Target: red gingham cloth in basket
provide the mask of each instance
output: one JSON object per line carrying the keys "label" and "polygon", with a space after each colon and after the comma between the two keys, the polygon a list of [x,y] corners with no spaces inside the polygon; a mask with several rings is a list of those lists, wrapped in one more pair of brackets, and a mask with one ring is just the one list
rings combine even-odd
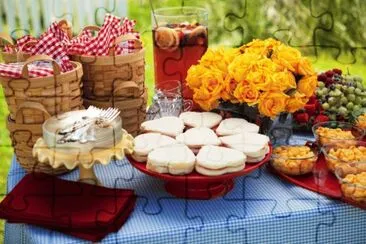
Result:
{"label": "red gingham cloth in basket", "polygon": [[4,48],[4,51],[10,53],[15,52],[22,51],[27,53],[30,52],[30,46],[25,46],[27,47],[23,48],[24,45],[30,41],[34,41],[38,40],[36,38],[29,35],[24,35],[24,36],[18,39],[17,40],[15,45],[14,46],[10,45],[6,45]]}
{"label": "red gingham cloth in basket", "polygon": [[[93,36],[91,31],[86,30],[77,37],[70,40],[67,34],[59,26],[57,22],[52,23],[45,33],[40,36],[38,40],[28,35],[17,40],[17,44],[18,52],[29,40],[37,40],[36,44],[32,46],[28,46],[26,51],[33,55],[42,54],[52,57],[61,67],[62,72],[71,71],[73,67],[67,54],[75,54],[99,56],[109,55],[109,50],[114,46],[114,42],[116,38],[126,34],[133,34],[138,40],[141,36],[134,29],[136,21],[123,18],[121,24],[121,18],[108,14],[105,17],[104,22],[97,36]],[[52,65],[48,64],[44,66],[44,62],[36,62],[28,66],[30,77],[35,77],[53,75]],[[21,77],[22,63],[15,63],[11,64],[0,64],[0,76],[4,76],[17,78]],[[115,49],[115,55],[121,55],[133,52],[136,48],[133,41],[126,41],[120,43]]]}
{"label": "red gingham cloth in basket", "polygon": [[[57,22],[53,22],[46,32],[41,35],[38,40],[28,35],[24,36],[17,40],[17,47],[22,48],[24,44],[32,40],[37,40],[36,44],[32,46],[28,46],[26,51],[32,55],[42,54],[47,55],[54,59],[60,66],[62,72],[72,71],[73,67],[67,54],[67,46],[69,41],[70,41],[66,33],[59,27]],[[53,73],[52,65],[44,62],[35,62],[35,63],[28,65],[29,75],[31,77],[38,77],[52,75]],[[4,76],[16,78],[21,78],[21,71],[23,67],[23,63],[12,63],[10,64],[0,64],[0,76]]]}
{"label": "red gingham cloth in basket", "polygon": [[[110,14],[107,14],[105,17],[104,22],[96,37],[93,37],[90,31],[87,30],[82,32],[79,36],[74,38],[70,41],[70,45],[67,51],[71,54],[88,55],[103,56],[108,55],[111,47],[113,47],[115,39],[120,36],[129,33],[134,35],[138,39],[140,38],[139,33],[135,32],[134,27],[137,22],[124,17],[121,24],[121,19],[117,17]],[[135,48],[133,41],[126,41],[128,42],[123,42],[119,45],[116,48],[115,54],[118,55],[133,52]]]}
{"label": "red gingham cloth in basket", "polygon": [[[0,63],[0,76],[19,78],[21,77],[21,72],[23,67],[23,63],[16,63],[6,64]],[[42,77],[50,75],[53,75],[53,69],[51,65],[47,65],[47,66],[43,64],[43,66],[39,64],[30,64],[28,65],[29,77],[33,78],[36,77]]]}
{"label": "red gingham cloth in basket", "polygon": [[61,66],[62,70],[62,72],[70,71],[73,67],[68,56],[67,55],[67,47],[61,42],[57,39],[53,33],[49,33],[41,36],[37,44],[32,47],[31,54],[34,55],[39,54],[43,54],[47,55],[51,57]]}

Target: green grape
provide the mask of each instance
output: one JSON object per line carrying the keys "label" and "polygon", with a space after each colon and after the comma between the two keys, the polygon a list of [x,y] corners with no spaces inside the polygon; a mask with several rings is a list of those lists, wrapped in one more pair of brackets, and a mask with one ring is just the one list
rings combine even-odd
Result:
{"label": "green grape", "polygon": [[325,86],[324,82],[318,81],[318,87],[320,88],[324,88]]}
{"label": "green grape", "polygon": [[355,111],[356,112],[360,110],[361,108],[361,106],[357,104],[355,106],[354,104],[353,111]]}
{"label": "green grape", "polygon": [[362,83],[361,82],[357,82],[356,85],[356,87],[362,90],[364,88]]}
{"label": "green grape", "polygon": [[356,104],[361,104],[362,102],[362,98],[358,96],[357,96],[354,102]]}
{"label": "green grape", "polygon": [[361,79],[363,78],[357,75],[354,75],[353,78],[354,81],[358,82],[362,82],[363,79]]}
{"label": "green grape", "polygon": [[328,102],[331,106],[332,105],[336,104],[337,100],[335,97],[330,97],[328,98]]}
{"label": "green grape", "polygon": [[356,88],[355,91],[356,96],[357,95],[361,95],[362,94],[362,90],[360,88]]}
{"label": "green grape", "polygon": [[347,76],[343,78],[345,79],[344,80],[348,83],[353,83],[354,82],[353,78],[352,78],[348,76]]}
{"label": "green grape", "polygon": [[350,86],[347,88],[347,92],[350,94],[354,93],[355,89],[355,87]]}
{"label": "green grape", "polygon": [[340,89],[339,90],[343,87],[342,86],[341,84],[337,84],[335,85],[336,89]]}
{"label": "green grape", "polygon": [[356,97],[354,94],[348,94],[347,97],[348,100],[352,102],[355,101]]}
{"label": "green grape", "polygon": [[355,105],[351,102],[348,102],[346,106],[346,107],[348,110],[352,110],[354,106]]}
{"label": "green grape", "polygon": [[329,89],[325,87],[323,89],[322,87],[322,91],[324,95],[325,95],[329,93]]}
{"label": "green grape", "polygon": [[331,106],[333,107],[330,107],[328,111],[332,112],[333,113],[337,113],[338,112],[338,108],[335,106]]}
{"label": "green grape", "polygon": [[342,106],[338,108],[338,111],[340,115],[344,116],[348,114],[348,111],[346,107]]}
{"label": "green grape", "polygon": [[317,97],[321,97],[323,95],[323,91],[321,89],[317,89],[316,92],[315,92]]}
{"label": "green grape", "polygon": [[324,103],[323,102],[322,107],[324,110],[328,110],[330,107],[329,103]]}
{"label": "green grape", "polygon": [[328,116],[331,121],[335,121],[336,119],[336,114],[329,114]]}
{"label": "green grape", "polygon": [[339,89],[335,89],[337,90],[334,90],[334,93],[336,97],[338,97],[342,95],[343,94]]}
{"label": "green grape", "polygon": [[346,97],[342,96],[340,100],[340,103],[345,105],[346,104],[348,103],[348,99]]}
{"label": "green grape", "polygon": [[348,88],[348,86],[344,85],[343,85],[341,89],[343,93],[344,92],[347,92]]}
{"label": "green grape", "polygon": [[364,107],[366,107],[366,98],[362,98],[361,105]]}

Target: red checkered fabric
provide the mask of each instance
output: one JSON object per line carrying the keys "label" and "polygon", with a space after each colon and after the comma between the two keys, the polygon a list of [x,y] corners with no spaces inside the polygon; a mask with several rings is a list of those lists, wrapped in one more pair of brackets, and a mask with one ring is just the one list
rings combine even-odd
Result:
{"label": "red checkered fabric", "polygon": [[[129,33],[134,34],[136,38],[140,39],[139,33],[135,32],[134,28],[136,21],[123,18],[121,25],[121,19],[117,17],[110,14],[106,14],[103,25],[99,31],[97,36],[93,37],[91,31],[85,31],[77,37],[72,39],[68,48],[69,54],[89,55],[98,56],[104,56],[109,54],[109,49],[114,47],[114,40],[118,37]],[[118,55],[129,53],[134,51],[136,48],[133,41],[128,41],[120,43],[116,48],[115,54]]]}
{"label": "red checkered fabric", "polygon": [[61,42],[57,39],[53,33],[49,33],[45,35],[42,35],[38,41],[38,43],[32,47],[31,54],[33,55],[40,54],[44,54],[49,56],[53,58],[61,67],[63,72],[69,71],[73,69],[73,67],[68,56],[67,55],[67,47]]}
{"label": "red checkered fabric", "polygon": [[[53,22],[50,26],[45,33],[44,33],[37,39],[28,35],[22,37],[17,40],[16,48],[15,52],[21,51],[29,53],[32,55],[42,54],[47,55],[54,59],[60,66],[62,72],[72,71],[73,67],[67,54],[67,47],[70,41],[66,33],[59,27],[57,22]],[[29,74],[30,77],[40,77],[54,74],[52,67],[49,63],[41,62],[35,62],[29,65],[28,64]],[[14,63],[10,64],[1,64],[0,69],[0,75],[3,76],[18,78],[21,77],[21,72],[23,65],[22,63]],[[32,46],[27,46],[23,48],[25,44],[33,40],[37,40],[36,44]]]}
{"label": "red checkered fabric", "polygon": [[[114,42],[117,37],[127,34],[133,34],[138,40],[141,36],[134,29],[136,21],[125,18],[122,19],[112,15],[108,14],[105,17],[104,22],[97,36],[93,36],[91,30],[84,31],[78,36],[70,40],[67,34],[59,26],[57,22],[52,23],[45,33],[40,36],[38,40],[28,35],[24,36],[17,40],[16,48],[9,46],[4,49],[17,52],[21,50],[29,53],[33,55],[42,54],[50,56],[60,65],[62,72],[71,71],[73,67],[67,54],[74,54],[100,56],[109,55],[110,48],[115,48],[115,55],[124,55],[135,51],[137,47],[134,45],[134,41],[127,41],[119,43],[118,46],[114,47]],[[40,62],[34,62],[28,66],[30,77],[37,77],[51,75],[53,74],[52,66],[48,63]],[[0,64],[0,76],[5,76],[17,78],[21,77],[22,63],[15,63],[11,64]],[[28,46],[23,50],[24,44],[32,40],[37,40],[36,44],[32,46]]]}
{"label": "red checkered fabric", "polygon": [[[10,77],[15,78],[20,78],[21,76],[21,72],[23,67],[23,63],[13,63],[9,64],[0,64],[0,76]],[[28,69],[29,77],[41,77],[46,76],[53,75],[53,69],[51,65],[46,66],[45,64],[41,64],[33,63],[35,64],[30,64],[28,65]]]}
{"label": "red checkered fabric", "polygon": [[42,35],[46,35],[52,33],[54,37],[64,45],[68,45],[70,39],[66,32],[62,30],[58,24],[58,22],[53,22],[49,27],[45,33]]}
{"label": "red checkered fabric", "polygon": [[15,45],[7,45],[4,47],[4,51],[9,53],[23,51],[21,52],[29,53],[30,51],[29,52],[30,47],[28,46],[27,45],[24,49],[24,45],[30,41],[34,41],[38,40],[36,38],[29,35],[24,35],[24,36],[18,39],[17,40]]}

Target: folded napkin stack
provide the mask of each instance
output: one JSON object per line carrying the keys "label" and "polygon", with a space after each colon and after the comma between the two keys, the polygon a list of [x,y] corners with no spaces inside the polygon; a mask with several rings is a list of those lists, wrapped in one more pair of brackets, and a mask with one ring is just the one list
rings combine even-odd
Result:
{"label": "folded napkin stack", "polygon": [[38,173],[36,174],[29,174],[25,176],[5,198],[0,204],[0,217],[14,223],[24,223],[36,225],[55,230],[81,238],[92,241],[98,241],[105,237],[109,233],[118,231],[125,222],[135,206],[136,197],[133,190],[119,189],[113,189],[59,179],[53,176]]}

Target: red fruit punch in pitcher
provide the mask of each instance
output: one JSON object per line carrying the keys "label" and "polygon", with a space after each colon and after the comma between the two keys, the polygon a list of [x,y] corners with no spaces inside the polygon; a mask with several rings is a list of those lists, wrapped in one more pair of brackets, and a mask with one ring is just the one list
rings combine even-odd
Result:
{"label": "red fruit punch in pitcher", "polygon": [[154,56],[155,74],[155,82],[160,83],[169,80],[181,80],[183,89],[183,97],[186,99],[192,99],[192,91],[186,85],[185,77],[190,66],[198,63],[198,61],[206,51],[208,46],[207,12],[204,9],[192,7],[178,7],[176,8],[171,8],[157,9],[153,15],[153,22],[155,22],[155,26],[153,30]]}

